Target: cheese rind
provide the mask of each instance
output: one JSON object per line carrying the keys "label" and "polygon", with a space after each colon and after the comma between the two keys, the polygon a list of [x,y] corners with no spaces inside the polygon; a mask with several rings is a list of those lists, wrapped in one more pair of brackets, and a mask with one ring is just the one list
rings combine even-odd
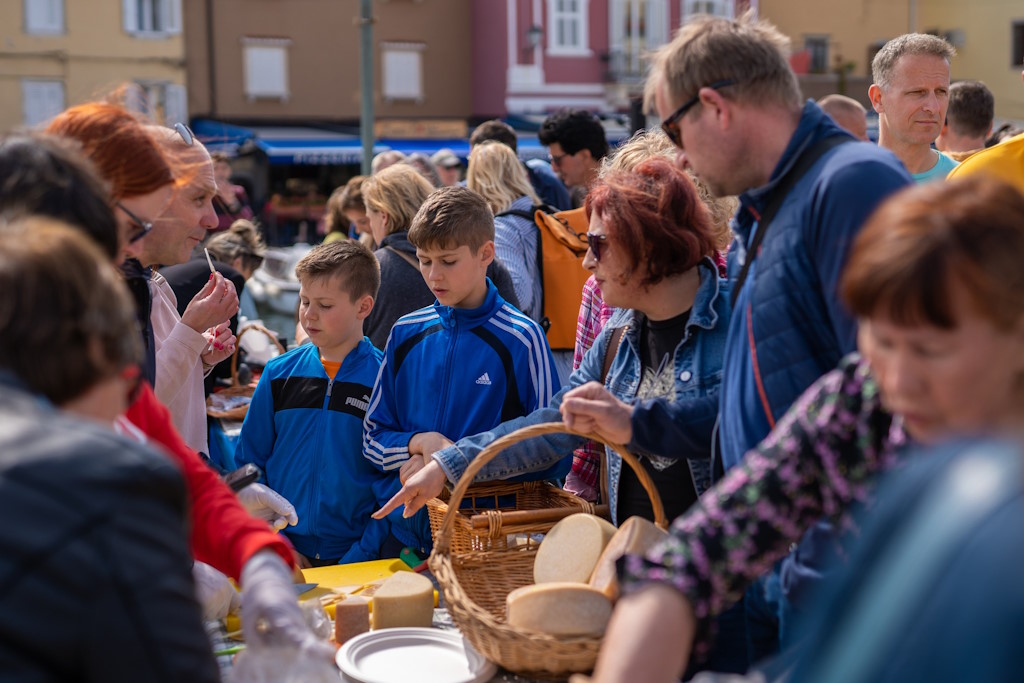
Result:
{"label": "cheese rind", "polygon": [[393,575],[381,584],[372,598],[372,624],[374,629],[402,627],[431,627],[433,620],[434,596],[432,582],[419,574],[403,571]]}
{"label": "cheese rind", "polygon": [[616,568],[616,563],[624,554],[644,554],[668,536],[667,532],[644,518],[633,516],[626,520],[611,539],[598,560],[589,581],[589,585],[605,594],[610,600],[616,600],[619,592]]}
{"label": "cheese rind", "polygon": [[602,552],[617,530],[611,523],[597,516],[584,513],[577,513],[562,519],[548,532],[538,548],[534,562],[534,580],[536,584],[551,582],[570,582],[587,583]]}
{"label": "cheese rind", "polygon": [[612,613],[612,602],[602,593],[584,584],[563,582],[556,582],[521,587],[508,594],[507,601],[507,622],[512,627],[559,636],[599,636],[603,634]]}

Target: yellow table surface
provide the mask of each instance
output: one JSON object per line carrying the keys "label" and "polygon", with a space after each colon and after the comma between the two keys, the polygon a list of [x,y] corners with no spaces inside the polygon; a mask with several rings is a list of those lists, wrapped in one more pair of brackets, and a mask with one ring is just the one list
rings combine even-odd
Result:
{"label": "yellow table surface", "polygon": [[[334,565],[301,570],[306,582],[319,584],[317,587],[299,596],[300,601],[314,599],[318,600],[324,596],[340,590],[345,592],[352,591],[365,584],[388,577],[400,571],[413,571],[406,563],[397,559],[385,559],[341,565]],[[226,628],[229,633],[239,630],[242,626],[239,617],[235,615],[228,615],[226,622]],[[324,608],[333,619],[335,605],[331,604]],[[438,600],[437,590],[435,592],[435,607]]]}

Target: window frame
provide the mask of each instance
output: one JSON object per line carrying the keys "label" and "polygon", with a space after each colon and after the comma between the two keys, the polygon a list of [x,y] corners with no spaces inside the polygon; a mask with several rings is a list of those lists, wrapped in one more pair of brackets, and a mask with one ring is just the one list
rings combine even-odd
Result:
{"label": "window frame", "polygon": [[[23,0],[23,30],[28,35],[62,35],[66,33],[66,9],[64,0]],[[49,9],[57,11],[54,13],[58,15],[50,25],[42,25],[34,27],[31,24],[31,18],[33,14],[30,9],[31,6],[39,7],[39,1],[49,2]]]}
{"label": "window frame", "polygon": [[[735,4],[734,0],[681,0],[681,15],[684,22],[688,17],[698,14],[706,14],[719,17],[732,18],[735,16]],[[715,11],[711,12],[695,11],[695,7],[705,5],[710,5]]]}
{"label": "window frame", "polygon": [[[67,98],[67,89],[63,79],[45,78],[21,77],[20,83],[22,102],[22,120],[24,125],[28,127],[34,127],[51,119],[66,108]],[[52,112],[44,112],[34,120],[30,120],[28,108],[29,101],[28,90],[31,86],[42,86],[59,86],[61,102],[54,106]]]}
{"label": "window frame", "polygon": [[1024,66],[1024,19],[1011,21],[1011,68],[1018,69]]}
{"label": "window frame", "polygon": [[[133,37],[144,38],[160,38],[180,34],[182,30],[182,0],[122,0],[122,21],[125,32]],[[149,28],[142,25],[147,20],[147,11],[140,14],[139,10],[144,9],[143,5],[149,8],[148,17]],[[155,22],[158,16],[161,22],[158,29]]]}
{"label": "window frame", "polygon": [[[381,71],[380,78],[381,98],[387,102],[408,102],[423,103],[426,99],[425,67],[423,54],[427,47],[426,43],[413,42],[383,41],[379,44]],[[390,73],[393,66],[389,66],[389,57],[396,57],[400,55],[415,55],[417,63],[415,68],[418,73],[416,81],[418,85],[418,93],[393,87],[401,82],[392,79]],[[407,72],[409,67],[405,66],[402,70]]]}
{"label": "window frame", "polygon": [[[292,43],[291,38],[277,38],[245,36],[241,37],[242,53],[243,89],[244,97],[251,102],[259,100],[277,100],[286,103],[290,98],[290,60],[289,49]],[[257,71],[266,75],[266,71],[250,63],[258,54],[257,50],[266,50],[269,56],[271,50],[281,55],[282,60],[281,67],[282,87],[274,90],[267,88],[257,89],[252,86],[263,84],[259,79],[252,78]]]}
{"label": "window frame", "polygon": [[[590,0],[548,0],[547,25],[546,29],[547,37],[547,54],[555,56],[585,57],[593,54],[590,47],[589,24],[590,15],[589,8]],[[576,40],[573,44],[563,43],[560,39],[559,22],[572,22],[576,29]],[[575,11],[559,8],[562,2],[577,2]]]}

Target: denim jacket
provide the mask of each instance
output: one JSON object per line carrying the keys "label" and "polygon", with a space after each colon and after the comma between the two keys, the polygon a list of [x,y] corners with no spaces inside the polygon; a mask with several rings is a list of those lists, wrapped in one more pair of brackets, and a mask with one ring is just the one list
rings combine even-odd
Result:
{"label": "denim jacket", "polygon": [[[459,440],[455,445],[434,454],[434,458],[453,482],[458,481],[473,458],[497,438],[529,425],[561,421],[559,406],[566,391],[592,381],[600,381],[607,347],[614,329],[629,324],[613,360],[604,384],[612,394],[624,401],[633,402],[642,377],[637,311],[624,309],[617,311],[599,335],[568,383],[552,400],[549,406],[522,417],[499,424],[495,429]],[[721,381],[723,350],[729,315],[728,284],[718,276],[717,267],[709,258],[700,263],[700,282],[684,337],[674,353],[676,385],[675,401],[690,401],[717,405],[717,393]],[[569,464],[573,450],[586,440],[571,434],[552,434],[525,441],[505,449],[480,470],[475,481],[505,479],[546,468],[563,459]],[[701,447],[659,455],[688,458],[698,495],[710,485],[710,449],[713,417],[707,424],[707,434],[693,440]],[[622,461],[618,455],[607,449],[606,472],[612,521],[616,524],[617,497]]]}

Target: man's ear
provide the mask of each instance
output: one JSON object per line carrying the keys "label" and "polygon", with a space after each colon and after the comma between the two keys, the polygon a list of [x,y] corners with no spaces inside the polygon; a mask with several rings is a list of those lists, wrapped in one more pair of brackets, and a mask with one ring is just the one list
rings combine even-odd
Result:
{"label": "man's ear", "polygon": [[878,113],[883,113],[884,109],[882,102],[882,88],[876,84],[872,84],[869,88],[868,94],[874,110]]}
{"label": "man's ear", "polygon": [[485,267],[490,265],[493,261],[495,257],[495,249],[494,242],[489,240],[481,246],[478,252],[478,256]]}
{"label": "man's ear", "polygon": [[706,109],[714,112],[715,118],[724,127],[728,127],[731,123],[733,117],[733,113],[728,102],[715,88],[704,87],[698,92],[702,109]]}
{"label": "man's ear", "polygon": [[364,295],[357,303],[357,319],[364,320],[371,312],[375,303],[374,297],[370,295]]}

